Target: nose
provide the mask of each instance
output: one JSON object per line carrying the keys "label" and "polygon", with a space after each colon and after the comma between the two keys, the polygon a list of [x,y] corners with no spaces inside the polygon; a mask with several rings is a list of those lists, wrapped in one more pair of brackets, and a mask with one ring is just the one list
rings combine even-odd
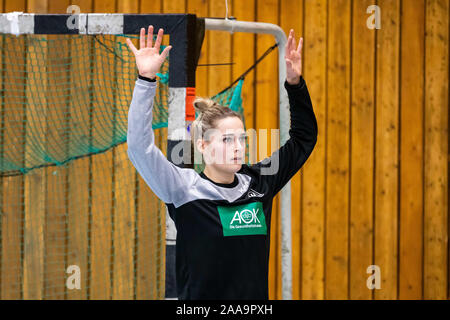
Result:
{"label": "nose", "polygon": [[244,148],[245,146],[245,144],[243,143],[241,143],[240,138],[237,138],[236,140],[237,142],[235,144],[235,148],[236,150],[240,150]]}

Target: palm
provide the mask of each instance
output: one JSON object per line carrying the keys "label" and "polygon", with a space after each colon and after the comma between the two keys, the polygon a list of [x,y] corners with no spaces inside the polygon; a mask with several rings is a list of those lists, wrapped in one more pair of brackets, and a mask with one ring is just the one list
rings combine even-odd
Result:
{"label": "palm", "polygon": [[159,51],[154,48],[143,48],[138,50],[136,54],[136,64],[138,69],[140,73],[145,74],[155,74],[159,71],[160,67],[165,60],[160,56]]}
{"label": "palm", "polygon": [[302,54],[303,38],[300,38],[298,46],[296,44],[295,35],[293,29],[291,29],[289,35],[288,41],[287,41],[285,50],[286,70],[286,75],[287,79],[295,79],[299,78],[302,74]]}
{"label": "palm", "polygon": [[159,29],[156,41],[154,47],[152,44],[153,26],[150,25],[148,29],[148,34],[145,38],[145,29],[141,27],[140,38],[140,48],[138,51],[129,38],[126,40],[128,45],[134,54],[136,59],[136,63],[138,70],[139,74],[145,76],[153,78],[159,70],[161,66],[166,58],[172,46],[167,46],[160,55],[159,52],[163,34],[163,29]]}

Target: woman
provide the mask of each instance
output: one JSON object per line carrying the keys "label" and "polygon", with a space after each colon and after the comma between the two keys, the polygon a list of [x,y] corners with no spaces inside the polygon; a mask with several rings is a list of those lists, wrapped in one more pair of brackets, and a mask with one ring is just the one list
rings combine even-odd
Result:
{"label": "woman", "polygon": [[290,139],[268,158],[251,166],[244,164],[245,146],[245,131],[240,115],[207,99],[197,98],[194,105],[199,115],[193,124],[193,142],[205,161],[205,170],[199,174],[194,169],[177,167],[166,159],[162,152],[155,146],[152,128],[152,107],[157,85],[156,74],[170,50],[169,45],[159,54],[163,31],[159,29],[154,47],[152,47],[153,26],[149,26],[147,40],[145,40],[145,28],[141,29],[139,51],[128,38],[126,42],[135,56],[139,75],[136,81],[128,116],[128,156],[140,174],[156,195],[167,204],[169,213],[177,228],[176,265],[177,292],[179,299],[268,299],[268,270],[272,201],[274,197],[304,164],[316,144],[318,129],[309,94],[303,77],[301,59],[302,37],[297,48],[294,32],[291,28],[286,48],[287,77],[284,84],[288,94],[291,120]]}

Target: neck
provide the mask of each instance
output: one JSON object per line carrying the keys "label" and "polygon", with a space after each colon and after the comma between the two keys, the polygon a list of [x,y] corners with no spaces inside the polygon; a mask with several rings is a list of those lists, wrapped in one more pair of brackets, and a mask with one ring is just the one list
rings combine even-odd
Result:
{"label": "neck", "polygon": [[228,184],[232,183],[234,181],[235,177],[234,173],[222,172],[213,169],[208,166],[203,171],[205,175],[213,181],[217,183]]}

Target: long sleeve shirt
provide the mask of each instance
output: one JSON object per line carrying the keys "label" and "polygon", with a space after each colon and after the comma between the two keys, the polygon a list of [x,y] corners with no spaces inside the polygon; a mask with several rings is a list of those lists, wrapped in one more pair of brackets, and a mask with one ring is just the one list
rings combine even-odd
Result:
{"label": "long sleeve shirt", "polygon": [[242,164],[241,169],[235,173],[234,182],[227,184],[214,182],[203,173],[198,173],[192,168],[181,168],[168,161],[163,154],[154,143],[154,134],[152,128],[152,112],[157,83],[137,78],[128,115],[128,156],[139,173],[151,189],[167,206],[169,214],[174,221],[177,229],[176,256],[176,273],[178,298],[182,300],[195,299],[268,299],[268,273],[272,203],[275,196],[303,165],[312,152],[317,140],[318,128],[309,93],[304,79],[300,76],[300,83],[292,85],[285,81],[284,86],[287,91],[289,101],[291,126],[289,132],[289,139],[269,157],[252,165]]}

